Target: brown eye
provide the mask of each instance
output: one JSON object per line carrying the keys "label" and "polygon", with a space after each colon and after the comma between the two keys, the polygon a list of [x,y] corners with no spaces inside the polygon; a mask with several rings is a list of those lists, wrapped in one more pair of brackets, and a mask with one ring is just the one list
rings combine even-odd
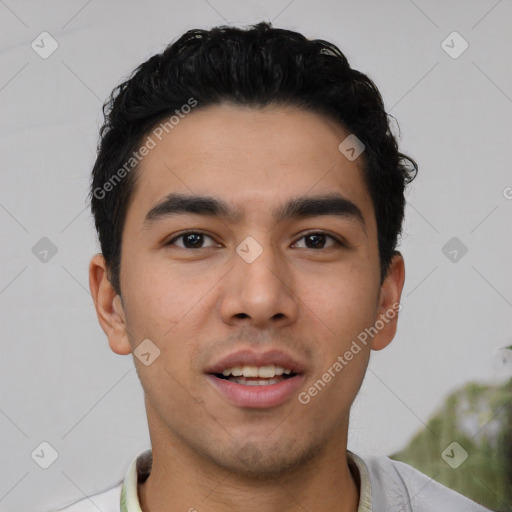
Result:
{"label": "brown eye", "polygon": [[[322,249],[338,245],[338,246],[343,245],[332,236],[325,233],[319,232],[314,232],[306,235],[299,239],[299,241],[303,239],[305,243],[305,247],[301,247],[299,248],[318,249]],[[330,245],[326,246],[325,244],[330,240],[331,241]],[[295,245],[298,243],[297,241]]]}
{"label": "brown eye", "polygon": [[[198,249],[202,248],[215,246],[217,245],[211,237],[203,233],[199,232],[188,232],[180,235],[176,237],[169,241],[166,245],[175,245],[182,248],[187,249]],[[208,238],[210,240],[215,243],[208,246],[203,245]],[[181,240],[181,243],[177,243],[175,242]]]}

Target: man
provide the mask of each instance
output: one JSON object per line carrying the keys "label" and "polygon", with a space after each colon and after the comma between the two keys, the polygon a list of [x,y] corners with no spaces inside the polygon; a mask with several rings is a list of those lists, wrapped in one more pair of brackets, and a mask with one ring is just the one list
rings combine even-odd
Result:
{"label": "man", "polygon": [[152,449],[134,458],[123,483],[66,509],[134,512],[209,511],[286,512],[481,511],[485,509],[407,466],[384,457],[362,459],[346,449],[350,407],[362,383],[371,351],[385,348],[395,335],[405,274],[403,258],[396,248],[404,213],[404,187],[415,177],[416,162],[399,152],[378,90],[368,77],[350,67],[344,55],[333,44],[261,23],[247,30],[227,27],[189,31],[167,49],[140,65],[130,79],[114,90],[105,110],[106,118],[92,179],[91,202],[102,251],[90,263],[90,286],[101,325],[115,354],[132,354],[143,387]]}

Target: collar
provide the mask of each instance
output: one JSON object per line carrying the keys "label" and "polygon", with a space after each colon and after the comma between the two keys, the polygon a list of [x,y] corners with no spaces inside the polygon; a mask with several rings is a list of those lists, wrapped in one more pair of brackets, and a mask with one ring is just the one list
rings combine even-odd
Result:
{"label": "collar", "polygon": [[[120,508],[120,512],[143,512],[140,506],[138,495],[138,484],[143,483],[148,477],[151,471],[152,461],[152,450],[148,449],[139,453],[131,462],[128,469],[122,486]],[[352,471],[359,474],[360,494],[360,498],[357,512],[372,512],[372,502],[370,480],[368,469],[364,461],[357,455],[347,450],[347,457],[349,466]]]}

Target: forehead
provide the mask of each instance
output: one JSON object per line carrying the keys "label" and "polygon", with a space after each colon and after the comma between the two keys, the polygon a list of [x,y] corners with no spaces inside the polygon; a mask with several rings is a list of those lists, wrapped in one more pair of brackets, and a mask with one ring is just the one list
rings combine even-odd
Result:
{"label": "forehead", "polygon": [[257,109],[223,104],[193,111],[171,127],[148,134],[155,144],[139,164],[136,188],[127,217],[142,217],[168,194],[175,192],[186,194],[222,197],[236,209],[242,219],[249,219],[253,215],[260,219],[274,207],[285,202],[288,198],[337,192],[355,203],[371,223],[373,212],[371,201],[363,178],[362,157],[350,162],[337,148],[349,134],[341,125],[321,115],[291,107],[276,106]]}

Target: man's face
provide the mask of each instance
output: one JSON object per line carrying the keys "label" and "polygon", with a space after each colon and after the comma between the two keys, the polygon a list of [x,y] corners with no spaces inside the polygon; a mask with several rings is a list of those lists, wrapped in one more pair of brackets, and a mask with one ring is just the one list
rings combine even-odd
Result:
{"label": "man's face", "polygon": [[[253,475],[267,475],[293,467],[346,440],[349,409],[363,379],[371,346],[359,343],[361,350],[306,402],[305,394],[351,346],[357,336],[375,321],[401,289],[400,279],[391,277],[390,292],[384,295],[388,280],[381,286],[376,222],[371,199],[363,180],[360,158],[350,162],[337,148],[348,135],[340,126],[317,114],[280,106],[260,110],[224,105],[191,112],[145,156],[124,225],[120,279],[123,301],[114,304],[122,326],[108,332],[111,346],[118,354],[131,352],[145,339],[160,349],[160,354],[149,366],[134,358],[144,392],[152,442],[179,446],[204,462]],[[170,194],[212,198],[225,204],[233,216],[213,214],[213,207],[193,212],[179,210],[186,202],[163,205]],[[288,202],[306,199],[321,200],[294,208],[283,209]],[[384,346],[394,335],[394,322],[373,340],[385,335]],[[272,365],[286,369],[284,375],[276,375]]]}

